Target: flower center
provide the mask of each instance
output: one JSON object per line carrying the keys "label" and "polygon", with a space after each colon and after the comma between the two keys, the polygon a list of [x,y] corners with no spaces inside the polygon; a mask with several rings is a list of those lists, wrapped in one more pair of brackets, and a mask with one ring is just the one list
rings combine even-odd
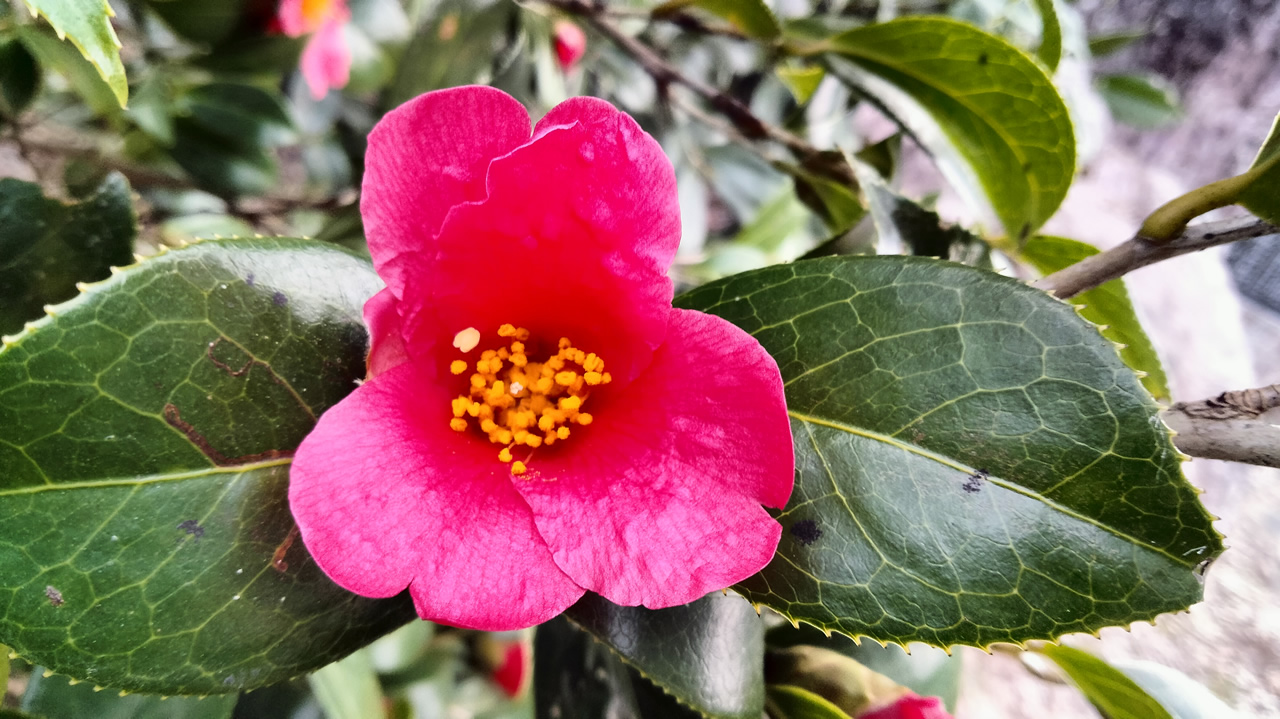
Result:
{"label": "flower center", "polygon": [[[571,433],[569,425],[589,426],[594,417],[581,409],[592,389],[610,382],[611,378],[599,356],[576,348],[568,338],[560,338],[557,353],[542,362],[530,361],[526,353],[527,330],[505,323],[498,330],[498,336],[511,341],[508,346],[482,351],[469,378],[469,391],[452,400],[451,428],[461,433],[474,423],[492,442],[504,446],[497,455],[501,461],[511,463],[511,474],[522,475],[527,469],[526,462],[514,459],[514,452],[520,452],[523,447],[533,449],[568,439]],[[477,346],[480,334],[475,328],[468,328],[455,335],[454,346],[466,354]],[[461,376],[471,368],[464,359],[451,362],[450,372]]]}

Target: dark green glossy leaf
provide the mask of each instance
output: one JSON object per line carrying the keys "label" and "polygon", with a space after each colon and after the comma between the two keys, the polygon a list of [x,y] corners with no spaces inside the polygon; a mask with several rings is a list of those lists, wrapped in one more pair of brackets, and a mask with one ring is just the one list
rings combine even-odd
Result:
{"label": "dark green glossy leaf", "polygon": [[[1090,321],[1106,328],[1101,330],[1103,336],[1125,347],[1119,351],[1121,358],[1132,368],[1146,374],[1142,379],[1143,386],[1158,400],[1168,400],[1170,396],[1165,373],[1155,349],[1141,326],[1123,281],[1116,279],[1094,289],[1071,298],[1069,302],[1082,307],[1081,315]],[[1061,270],[1099,252],[1093,246],[1066,238],[1039,235],[1029,239],[1022,248],[1020,256],[1045,275]]]}
{"label": "dark green glossy leaf", "polygon": [[175,142],[170,151],[172,157],[196,182],[200,188],[221,196],[265,193],[275,185],[277,173],[275,164],[270,154],[260,149],[246,150],[204,127],[192,118],[182,117],[174,121]]}
{"label": "dark green glossy leaf", "polygon": [[1153,129],[1170,125],[1182,119],[1183,115],[1175,89],[1161,78],[1119,74],[1098,75],[1095,82],[1099,93],[1106,103],[1114,119],[1119,122],[1143,129]]}
{"label": "dark green glossy leaf", "polygon": [[288,457],[322,412],[346,395],[364,373],[365,334],[360,307],[380,284],[370,265],[340,249],[304,239],[206,241],[153,258],[111,276],[7,343],[0,355],[0,639],[24,657],[73,677],[118,689],[173,694],[232,692],[278,682],[337,660],[414,615],[407,599],[369,600],[352,595],[329,581],[307,554],[292,522],[287,503]]}
{"label": "dark green glossy leaf", "polygon": [[1278,114],[1269,133],[1251,167],[1249,173],[1256,173],[1249,185],[1239,194],[1239,203],[1258,216],[1272,223],[1280,223],[1280,114]]}
{"label": "dark green glossy leaf", "polygon": [[1089,38],[1088,46],[1091,54],[1095,57],[1100,57],[1112,54],[1147,36],[1147,32],[1143,30],[1130,30],[1096,35]]}
{"label": "dark green glossy leaf", "polygon": [[781,28],[777,19],[767,4],[762,0],[668,0],[654,9],[652,13],[654,17],[662,17],[689,7],[695,7],[723,18],[739,30],[751,37],[766,40],[776,39],[781,33]]}
{"label": "dark green glossy leaf", "polygon": [[[192,58],[193,64],[216,72],[266,76],[278,79],[279,74],[288,72],[298,67],[300,55],[309,36],[293,38],[281,34],[249,37],[235,37],[220,45],[212,52]],[[172,4],[195,4],[181,0],[173,0]]]}
{"label": "dark green glossy leaf", "polygon": [[384,100],[388,108],[394,107],[424,92],[432,90],[477,82],[495,64],[495,57],[503,45],[508,27],[518,8],[508,0],[492,2],[474,2],[467,0],[446,0],[435,7],[433,18],[422,26],[406,48],[397,68],[397,74],[388,89]]}
{"label": "dark green glossy leaf", "polygon": [[187,0],[148,0],[147,5],[168,24],[170,28],[183,37],[204,44],[215,45],[227,38],[241,20],[247,0],[201,0],[194,2]]}
{"label": "dark green glossy leaf", "polygon": [[999,38],[962,22],[936,17],[907,17],[885,23],[856,28],[829,39],[817,47],[830,53],[827,61],[838,76],[859,87],[898,119],[933,155],[941,170],[961,192],[980,186],[1009,236],[1024,237],[1045,222],[1059,206],[1074,176],[1075,143],[1067,109],[1044,69],[1021,51]]}
{"label": "dark green glossy leaf", "polygon": [[103,116],[110,116],[119,112],[120,106],[112,89],[89,61],[69,44],[58,39],[48,27],[20,26],[16,33],[23,44],[37,60],[42,69],[58,72],[66,78],[73,91],[79,95],[94,113]]}
{"label": "dark green glossy leaf", "polygon": [[108,276],[111,267],[130,264],[137,229],[129,185],[120,174],[112,174],[85,200],[68,204],[44,197],[38,185],[8,178],[0,179],[0,335],[18,332],[24,323],[42,317],[44,305],[60,302],[75,296],[77,282],[97,281]]}
{"label": "dark green glossy leaf", "polygon": [[209,133],[222,139],[230,145],[246,152],[260,152],[265,148],[287,143],[294,138],[293,126],[287,112],[275,96],[255,86],[242,84],[220,82],[196,87],[182,99],[182,105],[193,123]]}
{"label": "dark green glossy leaf", "polygon": [[238,698],[234,695],[195,698],[191,697],[163,698],[159,696],[132,695],[122,696],[113,691],[99,691],[90,683],[71,684],[64,675],[43,676],[38,667],[33,674],[23,698],[22,707],[24,711],[49,719],[229,719]]}
{"label": "dark green glossy leaf", "polygon": [[1108,342],[1069,305],[1007,277],[945,262],[907,257],[839,257],[768,268],[714,283],[677,298],[677,306],[719,314],[754,335],[780,364],[795,439],[798,475],[791,501],[778,517],[785,530],[775,558],[762,572],[736,587],[749,598],[818,627],[889,642],[921,641],[936,646],[1017,642],[1144,620],[1186,607],[1202,598],[1200,569],[1223,548],[1195,491],[1181,475],[1180,460],[1154,403]]}
{"label": "dark green glossy leaf", "polygon": [[1086,652],[1066,646],[1047,645],[1037,651],[1054,661],[1107,719],[1173,719],[1165,708],[1122,672],[1112,667],[1104,661]]}
{"label": "dark green glossy leaf", "polygon": [[1035,0],[1035,5],[1042,21],[1042,27],[1041,42],[1036,52],[1037,57],[1045,64],[1051,74],[1055,71],[1061,59],[1062,51],[1062,29],[1053,0]]}
{"label": "dark green glossy leaf", "polygon": [[535,715],[538,719],[599,719],[606,716],[612,719],[648,719],[653,716],[668,719],[696,719],[701,715],[682,705],[625,664],[618,655],[564,618],[559,617],[539,626],[535,635],[533,692]]}
{"label": "dark green glossy leaf", "polygon": [[16,40],[10,40],[6,42],[0,42],[0,115],[15,117],[25,110],[35,96],[39,87],[39,67],[35,59],[22,43]]}
{"label": "dark green glossy leaf", "polygon": [[119,52],[120,44],[109,19],[114,13],[106,0],[26,0],[27,7],[46,19],[60,37],[70,41],[96,70],[109,87],[120,107],[125,107],[128,94],[128,84]]}
{"label": "dark green glossy leaf", "polygon": [[616,651],[630,666],[682,702],[711,717],[758,717],[763,709],[764,691],[762,668],[764,645],[762,620],[742,597],[715,592],[688,605],[659,610],[617,606],[590,592],[566,612],[566,616]]}
{"label": "dark green glossy leaf", "polygon": [[866,196],[871,214],[880,238],[892,247],[899,246],[917,256],[957,259],[969,246],[982,242],[962,227],[944,225],[938,214],[894,192],[869,168],[860,165],[855,169]]}
{"label": "dark green glossy leaf", "polygon": [[772,719],[850,719],[848,714],[829,701],[818,695],[798,687],[786,685],[770,685],[767,689],[767,698],[768,716]]}

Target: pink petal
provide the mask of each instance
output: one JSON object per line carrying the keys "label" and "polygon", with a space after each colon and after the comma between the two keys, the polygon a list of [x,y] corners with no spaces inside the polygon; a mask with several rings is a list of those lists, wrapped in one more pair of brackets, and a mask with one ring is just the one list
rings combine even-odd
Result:
{"label": "pink petal", "polygon": [[580,60],[585,53],[586,47],[586,36],[580,27],[571,21],[565,20],[558,20],[553,26],[554,45],[559,63],[563,70],[568,71]]}
{"label": "pink petal", "polygon": [[[361,207],[369,248],[380,274],[395,294],[401,294],[403,272],[413,272],[420,264],[432,261],[435,249],[431,243],[450,209],[461,202],[481,200],[485,195],[485,173],[492,159],[505,154],[529,140],[531,123],[525,108],[511,96],[490,87],[468,86],[437,91],[421,95],[385,115],[369,135]],[[387,272],[387,262],[403,254],[411,254],[416,261],[401,263],[403,269]]]}
{"label": "pink petal", "polygon": [[276,17],[282,32],[291,37],[299,37],[314,29],[309,27],[303,10],[304,0],[281,0]]}
{"label": "pink petal", "polygon": [[367,364],[370,379],[409,360],[401,333],[401,325],[397,307],[398,301],[389,289],[383,289],[367,301],[363,310],[364,321],[369,330],[370,340],[370,349]]}
{"label": "pink petal", "polygon": [[945,709],[940,698],[936,697],[922,697],[912,694],[907,694],[889,706],[859,715],[858,719],[952,719]]}
{"label": "pink petal", "polygon": [[549,550],[534,528],[530,510],[511,485],[507,466],[495,460],[494,446],[457,433],[448,428],[448,390],[425,382],[412,363],[404,363],[365,383],[325,414],[297,451],[291,471],[289,503],[308,550],[332,580],[355,593],[376,597],[392,596],[408,586],[421,617],[466,628],[506,630],[531,626],[556,616],[584,593],[552,561]]}
{"label": "pink petal", "polygon": [[318,100],[324,98],[329,89],[343,88],[348,82],[351,63],[351,54],[343,36],[343,26],[347,20],[346,13],[328,18],[307,43],[302,54],[300,64],[301,71],[313,97]]}
{"label": "pink petal", "polygon": [[571,338],[576,346],[603,356],[616,381],[624,383],[645,367],[665,335],[673,287],[666,273],[679,242],[680,228],[674,173],[660,146],[627,116],[600,99],[576,98],[557,106],[538,124],[533,141],[492,162],[487,177],[488,198],[454,207],[436,240],[437,261],[405,276],[401,312],[409,345],[432,341],[427,335],[443,328],[449,336],[469,326],[490,333],[506,322],[525,327],[552,347],[561,335]]}
{"label": "pink petal", "polygon": [[643,605],[654,608],[683,604],[754,574],[772,559],[782,529],[760,505],[784,507],[793,486],[794,459],[780,376],[775,362],[752,337],[723,319],[692,311],[673,310],[668,338],[647,370],[623,392],[615,396],[591,397],[586,406],[596,419],[589,427],[575,427],[564,444],[534,453],[528,462],[529,472],[512,481],[532,508],[538,529],[551,548],[557,564],[580,585],[622,605]]}

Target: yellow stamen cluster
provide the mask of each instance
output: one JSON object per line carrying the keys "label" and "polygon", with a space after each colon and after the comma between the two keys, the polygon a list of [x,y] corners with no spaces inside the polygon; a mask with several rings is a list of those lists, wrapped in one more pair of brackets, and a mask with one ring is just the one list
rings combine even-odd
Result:
{"label": "yellow stamen cluster", "polygon": [[[468,380],[468,392],[453,399],[450,427],[456,431],[466,431],[471,418],[492,443],[504,445],[498,456],[501,461],[511,463],[511,474],[520,475],[528,470],[525,462],[514,460],[513,452],[522,446],[533,449],[567,439],[571,435],[570,425],[587,426],[594,420],[592,416],[581,409],[592,389],[611,382],[610,374],[604,371],[604,361],[596,355],[576,348],[568,338],[560,338],[557,353],[542,362],[531,361],[526,353],[527,330],[506,323],[499,328],[498,335],[511,343],[507,346],[482,352]],[[464,360],[454,360],[449,367],[452,374],[462,376],[469,368]]]}

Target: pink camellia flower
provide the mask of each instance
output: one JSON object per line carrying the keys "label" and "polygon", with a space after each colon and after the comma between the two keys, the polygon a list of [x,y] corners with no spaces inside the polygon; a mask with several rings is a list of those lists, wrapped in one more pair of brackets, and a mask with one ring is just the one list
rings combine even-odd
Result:
{"label": "pink camellia flower", "polygon": [[301,56],[300,69],[313,97],[318,100],[324,98],[329,89],[343,88],[348,82],[351,63],[351,53],[343,37],[343,26],[351,19],[346,0],[280,0],[277,19],[281,30],[291,38],[311,34]]}
{"label": "pink camellia flower", "polygon": [[939,697],[923,697],[913,694],[907,694],[898,699],[895,703],[877,710],[862,714],[856,719],[953,719],[946,711]]}
{"label": "pink camellia flower", "polygon": [[367,381],[325,414],[298,449],[291,472],[290,504],[308,550],[333,581],[361,595],[386,598],[408,588],[421,617],[462,627],[499,630],[531,626],[558,615],[589,589],[620,605],[664,607],[682,604],[748,577],[771,560],[782,530],[761,505],[783,507],[792,489],[794,458],[778,367],[748,334],[716,316],[672,308],[672,283],[666,274],[678,245],[680,227],[674,171],[657,143],[629,117],[598,98],[575,98],[558,105],[533,128],[523,106],[491,87],[462,87],[425,94],[386,115],[369,135],[361,208],[371,255],[387,286],[364,306],[372,340]]}
{"label": "pink camellia flower", "polygon": [[553,29],[555,51],[561,68],[566,71],[572,68],[582,57],[585,53],[586,47],[586,36],[579,26],[568,20],[561,20],[555,22]]}

